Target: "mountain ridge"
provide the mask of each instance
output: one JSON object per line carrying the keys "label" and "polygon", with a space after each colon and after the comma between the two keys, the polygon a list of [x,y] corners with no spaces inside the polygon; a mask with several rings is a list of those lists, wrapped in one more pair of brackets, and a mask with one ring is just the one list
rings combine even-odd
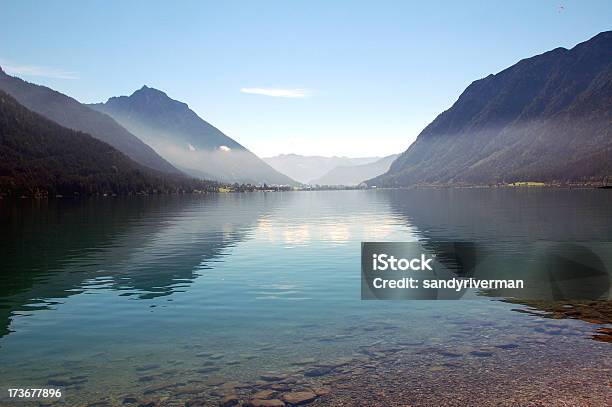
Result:
{"label": "mountain ridge", "polygon": [[376,161],[364,164],[345,166],[338,166],[332,169],[319,178],[310,181],[309,184],[314,185],[335,185],[353,186],[358,185],[366,180],[384,173],[388,170],[392,163],[400,154],[395,154],[383,157]]}
{"label": "mountain ridge", "polygon": [[19,78],[8,75],[0,68],[0,88],[13,97],[23,106],[65,127],[84,132],[114,147],[135,161],[152,169],[173,174],[181,174],[183,173],[161,157],[149,146],[128,131],[109,116],[93,109],[62,93],[48,87],[31,83]]}
{"label": "mountain ridge", "polygon": [[[188,115],[188,118],[193,121],[188,123],[191,127],[199,120],[205,123],[201,123],[213,134],[207,134],[207,141],[212,142],[207,146],[215,148],[221,145],[226,145],[231,148],[238,148],[246,150],[247,149],[234,140],[227,136],[216,127],[202,119],[191,109],[187,103],[170,98],[164,91],[145,85],[144,85],[129,96],[117,96],[109,98],[106,103],[101,103],[91,104],[92,107],[101,111],[119,109],[123,110],[122,114],[129,116],[146,114],[150,120],[155,121],[163,117],[158,115],[160,110],[165,110],[175,113]],[[198,128],[189,128],[184,131],[202,131]],[[108,104],[113,107],[104,106]],[[179,120],[180,116],[174,119]],[[213,136],[213,140],[209,139]]]}
{"label": "mountain ridge", "polygon": [[[609,108],[612,100],[612,32],[606,31],[570,49],[559,48],[522,60],[498,73],[475,81],[467,87],[454,104],[425,127],[416,140],[391,166],[388,172],[366,182],[370,185],[384,186],[439,185],[470,185],[508,183],[519,181],[565,182],[594,182],[611,173],[611,167],[594,161],[596,156],[603,160],[612,145],[612,113]],[[579,162],[587,165],[582,168],[571,167]]]}
{"label": "mountain ridge", "polygon": [[343,156],[320,156],[318,155],[308,156],[290,153],[288,154],[281,154],[271,157],[264,157],[263,160],[279,171],[288,175],[292,178],[303,183],[308,183],[323,176],[328,172],[339,166],[350,166],[371,163],[377,161],[381,157],[358,157],[354,158]]}
{"label": "mountain ridge", "polygon": [[145,85],[128,96],[111,97],[104,103],[90,104],[92,108],[109,115],[156,150],[159,154],[178,167],[188,171],[192,175],[209,174],[219,181],[264,184],[277,184],[296,185],[297,183],[289,177],[275,170],[246,148],[200,117],[186,103],[170,98],[165,92]]}
{"label": "mountain ridge", "polygon": [[174,192],[201,190],[216,190],[216,183],[191,180],[182,175],[162,173],[137,163],[110,145],[83,132],[67,128],[25,107],[9,94],[0,89],[0,172],[0,195],[17,196],[46,196],[50,194],[80,195],[99,194],[124,194]]}

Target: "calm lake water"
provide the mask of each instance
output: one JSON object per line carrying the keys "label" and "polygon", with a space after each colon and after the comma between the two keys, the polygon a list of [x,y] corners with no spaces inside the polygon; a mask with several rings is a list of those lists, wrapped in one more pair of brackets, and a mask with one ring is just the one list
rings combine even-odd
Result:
{"label": "calm lake water", "polygon": [[[410,190],[261,193],[75,200],[0,202],[0,384],[3,388],[63,384],[68,405],[128,394],[141,394],[144,388],[167,382],[204,383],[213,378],[253,382],[265,371],[285,371],[307,357],[322,360],[355,355],[361,347],[377,342],[415,341],[428,345],[491,345],[492,339],[526,347],[541,335],[539,327],[551,321],[514,310],[527,307],[484,296],[462,301],[360,301],[360,242],[365,241],[483,241],[502,251],[516,251],[520,242],[547,241],[612,241],[612,191],[543,189],[426,189]],[[573,319],[554,320],[558,331],[545,340],[558,358],[586,364],[610,358],[611,344],[591,340],[594,329],[604,326]],[[517,363],[511,356],[497,361],[498,367]]]}

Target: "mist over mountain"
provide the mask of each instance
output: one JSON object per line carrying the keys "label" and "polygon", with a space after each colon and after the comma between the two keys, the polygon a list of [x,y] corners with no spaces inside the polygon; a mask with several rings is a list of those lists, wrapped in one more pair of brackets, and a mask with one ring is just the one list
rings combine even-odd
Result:
{"label": "mist over mountain", "polygon": [[389,155],[376,161],[360,165],[344,166],[338,166],[329,171],[321,177],[310,181],[310,184],[317,185],[339,185],[352,186],[357,185],[364,181],[387,172],[393,162],[400,154]]}
{"label": "mist over mountain", "polygon": [[42,196],[50,194],[116,194],[172,192],[199,190],[216,190],[215,183],[189,179],[182,175],[162,173],[136,163],[115,148],[85,133],[64,127],[20,105],[15,98],[0,90],[0,195],[19,196]]}
{"label": "mist over mountain", "polygon": [[210,176],[217,180],[228,182],[281,184],[293,185],[297,182],[275,170],[247,149],[201,118],[184,103],[170,98],[162,91],[145,86],[130,95],[110,98],[107,102],[91,105],[91,107],[111,116],[126,128],[155,149],[158,153],[175,165],[194,176]]}
{"label": "mist over mountain", "polygon": [[579,182],[601,181],[606,176],[612,175],[612,31],[601,33],[569,50],[560,48],[526,59],[498,73],[473,82],[460,96],[450,109],[442,113],[420,133],[416,140],[391,166],[387,173],[368,181],[369,185],[386,186],[406,186],[422,184],[454,185],[507,183],[516,181]]}
{"label": "mist over mountain", "polygon": [[138,163],[159,171],[176,174],[181,174],[181,172],[157,154],[154,150],[128,131],[107,115],[94,110],[70,97],[47,87],[30,83],[19,78],[7,75],[0,67],[0,89],[9,94],[25,107],[65,127],[86,133],[112,146]]}
{"label": "mist over mountain", "polygon": [[335,168],[341,166],[349,166],[372,163],[380,159],[380,157],[366,157],[356,158],[342,157],[306,156],[294,154],[281,154],[277,156],[264,158],[262,159],[277,170],[302,183],[310,183]]}

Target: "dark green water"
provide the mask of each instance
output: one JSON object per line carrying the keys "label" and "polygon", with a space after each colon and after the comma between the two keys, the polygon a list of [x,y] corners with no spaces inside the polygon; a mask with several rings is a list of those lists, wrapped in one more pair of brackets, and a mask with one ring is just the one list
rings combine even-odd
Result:
{"label": "dark green water", "polygon": [[[359,347],[382,339],[464,344],[509,338],[520,346],[536,329],[541,319],[511,310],[521,307],[485,297],[467,301],[360,301],[360,241],[484,241],[501,251],[519,251],[517,242],[550,241],[612,241],[612,192],[600,190],[492,189],[426,190],[400,191],[347,191],[229,194],[194,196],[10,202],[0,200],[0,387],[42,386],[55,378],[78,378],[66,386],[66,401],[69,405],[141,391],[147,386],[170,381],[199,383],[214,376],[248,382],[264,371],[289,369],[295,361],[310,357],[321,359],[353,355]],[[556,321],[562,332],[550,339],[550,346],[568,357],[577,349],[585,350],[584,360],[609,358],[611,345],[589,339],[596,325],[570,319]],[[459,334],[467,325],[474,332],[469,338]],[[212,368],[202,373],[203,357]]]}

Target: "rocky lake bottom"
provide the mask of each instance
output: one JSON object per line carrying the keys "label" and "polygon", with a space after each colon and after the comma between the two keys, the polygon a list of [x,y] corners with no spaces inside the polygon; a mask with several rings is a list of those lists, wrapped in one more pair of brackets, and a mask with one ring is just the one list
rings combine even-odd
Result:
{"label": "rocky lake bottom", "polygon": [[[118,386],[116,378],[91,377],[86,371],[71,372],[68,363],[65,370],[45,376],[48,385],[62,386],[67,394],[83,393],[83,400],[75,403],[74,397],[69,404],[89,407],[238,406],[271,407],[300,405],[329,406],[605,406],[612,393],[612,352],[609,302],[592,303],[591,309],[597,309],[600,320],[585,321],[573,318],[573,306],[556,304],[568,312],[569,319],[545,313],[539,308],[517,305],[508,308],[511,317],[490,321],[482,311],[461,314],[471,319],[454,319],[448,315],[434,315],[439,331],[413,335],[409,326],[390,321],[366,326],[355,324],[338,329],[326,336],[308,336],[309,325],[299,327],[307,333],[301,338],[286,344],[288,348],[318,350],[313,356],[306,357],[279,352],[272,343],[261,342],[249,352],[207,350],[197,345],[183,346],[191,355],[191,361],[159,359],[159,355],[149,355],[150,359],[161,361],[134,366],[126,376],[132,378],[131,391],[126,391],[125,382]],[[37,403],[42,406],[65,403]],[[121,373],[116,365],[107,367]]]}

